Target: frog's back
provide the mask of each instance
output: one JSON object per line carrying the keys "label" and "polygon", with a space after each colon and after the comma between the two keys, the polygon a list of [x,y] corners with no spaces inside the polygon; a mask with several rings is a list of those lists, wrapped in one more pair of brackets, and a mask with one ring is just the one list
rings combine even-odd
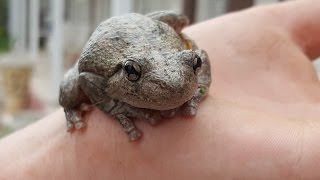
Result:
{"label": "frog's back", "polygon": [[90,38],[84,49],[79,61],[79,71],[93,71],[106,77],[111,76],[117,69],[118,65],[133,54],[142,53],[147,53],[152,50],[163,52],[182,51],[180,50],[186,49],[178,34],[170,27],[167,24],[160,22],[139,14],[132,13],[127,15],[110,18],[99,25]]}

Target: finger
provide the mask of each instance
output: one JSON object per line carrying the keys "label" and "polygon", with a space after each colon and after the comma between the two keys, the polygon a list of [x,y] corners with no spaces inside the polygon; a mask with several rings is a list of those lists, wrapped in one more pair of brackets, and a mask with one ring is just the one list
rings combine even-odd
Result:
{"label": "finger", "polygon": [[280,23],[286,25],[287,28],[295,42],[298,44],[310,59],[314,59],[320,56],[320,19],[319,21],[320,15],[320,4],[318,0],[305,0],[301,1],[295,1],[284,3],[279,6],[275,6],[275,13],[279,16],[278,20],[283,21]]}

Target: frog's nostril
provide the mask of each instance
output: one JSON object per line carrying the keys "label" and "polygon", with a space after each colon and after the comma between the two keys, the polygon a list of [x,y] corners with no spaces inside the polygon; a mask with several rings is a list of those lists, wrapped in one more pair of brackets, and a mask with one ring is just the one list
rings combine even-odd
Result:
{"label": "frog's nostril", "polygon": [[164,89],[169,88],[168,84],[163,80],[159,79],[151,79],[150,82],[154,84],[158,84],[156,85],[160,86],[160,88]]}
{"label": "frog's nostril", "polygon": [[183,59],[188,60],[192,59],[192,58],[194,55],[196,53],[191,50],[185,50],[181,52],[181,55]]}

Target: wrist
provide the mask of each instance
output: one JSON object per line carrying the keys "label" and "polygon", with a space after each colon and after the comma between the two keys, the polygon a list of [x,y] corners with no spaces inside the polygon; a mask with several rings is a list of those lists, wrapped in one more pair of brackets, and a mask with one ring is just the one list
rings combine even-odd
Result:
{"label": "wrist", "polygon": [[49,116],[7,137],[0,141],[0,166],[2,177],[16,177],[16,179],[26,179],[30,178],[45,179],[51,174],[60,175],[64,177],[70,177],[75,180],[80,175],[88,175],[90,171],[94,174],[95,162],[98,160],[105,163],[100,165],[105,168],[109,162],[105,160],[110,154],[112,146],[112,142],[107,142],[111,134],[116,132],[112,130],[113,122],[105,119],[108,118],[102,113],[95,109],[94,112],[88,114],[85,118],[90,120],[87,128],[82,131],[77,131],[70,133],[66,132],[66,127],[64,113],[60,110]]}

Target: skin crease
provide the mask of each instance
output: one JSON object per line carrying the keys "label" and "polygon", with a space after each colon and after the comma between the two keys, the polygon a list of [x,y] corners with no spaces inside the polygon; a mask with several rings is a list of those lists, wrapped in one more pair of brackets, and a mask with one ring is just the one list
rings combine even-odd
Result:
{"label": "skin crease", "polygon": [[86,114],[85,118],[89,121],[87,130],[70,134],[65,131],[65,119],[62,109],[32,125],[5,138],[0,141],[0,179],[172,179],[320,179],[320,155],[320,124],[319,120],[320,110],[320,86],[310,60],[320,55],[320,23],[316,17],[320,17],[320,4],[315,0],[303,0],[256,8],[224,16],[195,25],[184,30],[202,49],[208,51],[212,66],[213,80],[208,97],[201,103],[196,117],[189,119],[179,117],[165,121],[155,128],[138,121],[137,125],[147,134],[138,142],[130,143],[118,124],[102,112],[96,109]]}

